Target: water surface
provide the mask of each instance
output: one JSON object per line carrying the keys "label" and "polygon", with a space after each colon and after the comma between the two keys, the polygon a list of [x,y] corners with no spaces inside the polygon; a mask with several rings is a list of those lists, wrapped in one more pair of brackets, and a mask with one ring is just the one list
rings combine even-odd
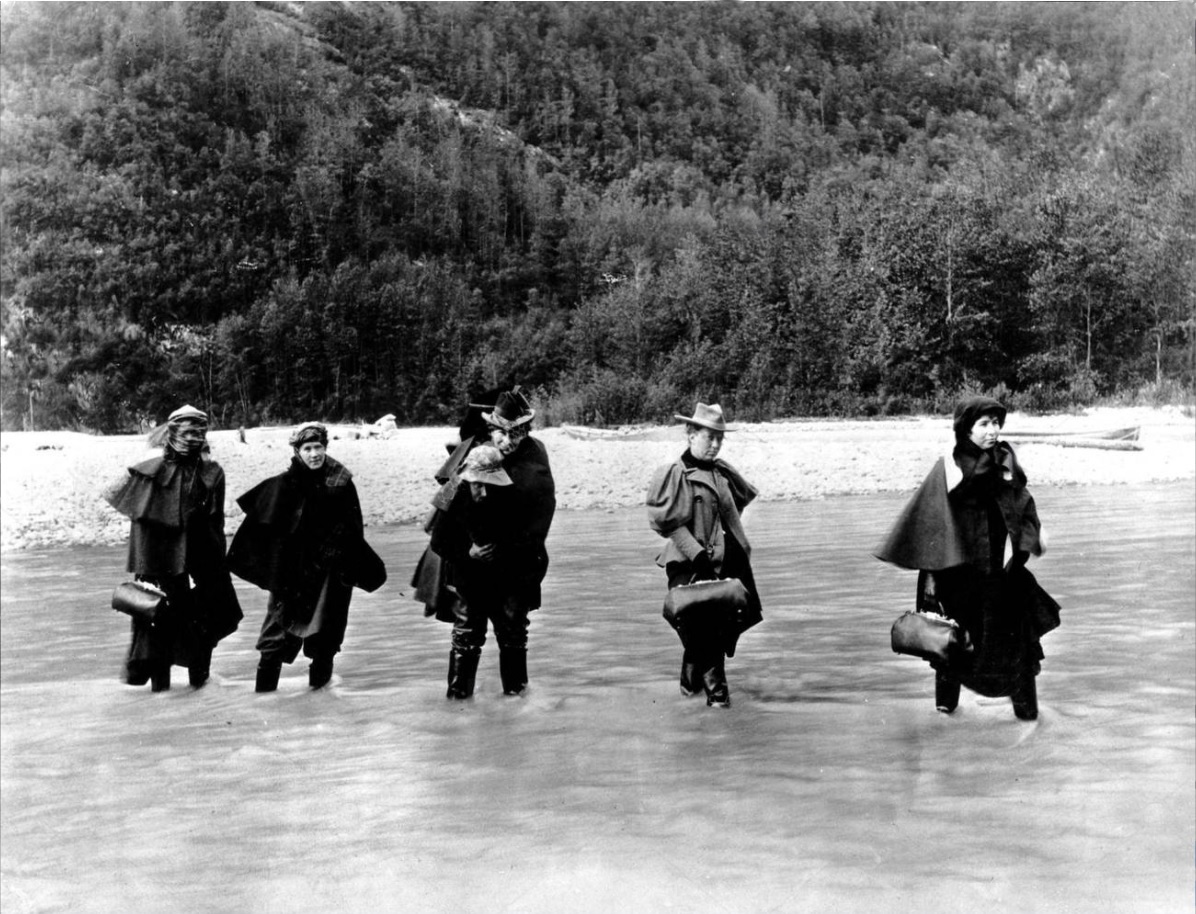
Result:
{"label": "water surface", "polygon": [[660,615],[664,574],[651,563],[659,544],[639,511],[561,513],[554,527],[544,609],[532,615],[529,695],[503,698],[493,644],[484,651],[475,700],[451,704],[443,698],[450,630],[409,600],[408,578],[425,540],[416,526],[368,530],[392,577],[382,592],[356,595],[332,687],[309,692],[304,662],[286,669],[277,694],[254,695],[255,639],[266,595],[239,585],[247,621],[216,650],[212,685],[196,693],[177,669],[175,690],[159,696],[117,681],[127,627],[106,602],[123,569],[123,549],[75,549],[5,555],[2,570],[2,905],[6,914],[37,911],[279,912],[345,910],[409,912],[788,911],[846,912],[1191,911],[1193,894],[1196,662],[1193,652],[1196,537],[1192,483],[1174,485],[1037,490],[1052,550],[1030,567],[1063,606],[1063,626],[1046,637],[1038,722],[1017,722],[1007,701],[966,694],[954,716],[936,714],[930,668],[889,651],[888,627],[912,601],[915,577],[869,556],[905,496],[865,496],[753,506],[746,517],[767,619],[744,637],[729,669],[734,707],[720,712],[678,695],[679,644]]}

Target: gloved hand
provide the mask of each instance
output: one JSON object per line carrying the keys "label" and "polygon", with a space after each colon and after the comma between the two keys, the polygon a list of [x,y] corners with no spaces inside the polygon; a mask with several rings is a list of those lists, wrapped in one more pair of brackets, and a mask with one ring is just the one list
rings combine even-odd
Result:
{"label": "gloved hand", "polygon": [[694,558],[691,563],[694,573],[693,581],[710,580],[718,580],[718,575],[708,554],[704,550]]}

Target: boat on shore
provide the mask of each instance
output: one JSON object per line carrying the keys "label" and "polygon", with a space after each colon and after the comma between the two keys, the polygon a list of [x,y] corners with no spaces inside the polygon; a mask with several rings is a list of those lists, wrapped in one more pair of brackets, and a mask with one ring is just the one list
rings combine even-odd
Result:
{"label": "boat on shore", "polygon": [[1081,447],[1111,450],[1139,451],[1143,449],[1138,442],[1140,434],[1140,425],[1113,429],[1061,431],[1029,431],[1007,430],[1003,432],[1003,437],[1013,440],[1027,441],[1028,443],[1049,444],[1064,447]]}

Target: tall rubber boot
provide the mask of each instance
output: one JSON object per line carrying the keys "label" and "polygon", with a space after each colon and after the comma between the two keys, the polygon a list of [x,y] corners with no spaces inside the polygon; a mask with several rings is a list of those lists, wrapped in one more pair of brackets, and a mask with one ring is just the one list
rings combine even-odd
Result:
{"label": "tall rubber boot", "polygon": [[207,682],[210,676],[210,668],[212,651],[209,649],[198,654],[188,671],[189,684],[196,689],[202,688]]}
{"label": "tall rubber boot", "polygon": [[1011,695],[1011,699],[1015,715],[1018,719],[1028,721],[1036,720],[1038,716],[1038,708],[1035,676],[1031,673],[1023,674]]}
{"label": "tall rubber boot", "polygon": [[466,699],[471,697],[474,692],[476,673],[481,653],[464,653],[455,649],[450,652],[448,676],[448,685],[446,697],[452,699]]}
{"label": "tall rubber boot", "polygon": [[698,695],[704,688],[695,663],[685,655],[682,664],[679,682],[680,692],[683,697],[692,697]]}
{"label": "tall rubber boot", "polygon": [[170,690],[171,686],[171,665],[168,663],[156,665],[152,670],[150,678],[151,688],[151,692],[161,692]]}
{"label": "tall rubber boot", "polygon": [[260,693],[266,693],[276,691],[279,682],[281,670],[281,664],[268,662],[263,659],[259,664],[256,675],[255,692]]}
{"label": "tall rubber boot", "polygon": [[942,713],[950,714],[957,708],[961,687],[959,683],[952,680],[942,672],[936,672],[935,695],[936,709]]}
{"label": "tall rubber boot", "polygon": [[312,690],[323,688],[331,679],[333,672],[334,661],[332,656],[319,656],[313,658],[309,670],[309,685]]}
{"label": "tall rubber boot", "polygon": [[504,695],[520,695],[528,684],[527,659],[527,652],[526,648],[500,646],[500,676]]}
{"label": "tall rubber boot", "polygon": [[143,663],[134,661],[126,662],[126,666],[123,678],[126,684],[133,686],[143,686],[150,682],[150,672],[148,667]]}

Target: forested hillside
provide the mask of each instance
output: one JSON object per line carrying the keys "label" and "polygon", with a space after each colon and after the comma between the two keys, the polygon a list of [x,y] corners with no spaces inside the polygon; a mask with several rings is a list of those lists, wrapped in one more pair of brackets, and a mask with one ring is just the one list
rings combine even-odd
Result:
{"label": "forested hillside", "polygon": [[207,409],[226,427],[312,418],[346,421],[394,413],[401,424],[452,421],[471,392],[509,382],[531,387],[550,421],[610,423],[659,419],[702,399],[723,402],[737,419],[938,409],[962,390],[992,390],[1025,409],[1058,408],[1112,395],[1173,400],[1191,396],[1196,368],[1196,64],[1193,2],[1171,3],[5,3],[0,14],[0,150],[3,427],[133,429],[187,400]]}

